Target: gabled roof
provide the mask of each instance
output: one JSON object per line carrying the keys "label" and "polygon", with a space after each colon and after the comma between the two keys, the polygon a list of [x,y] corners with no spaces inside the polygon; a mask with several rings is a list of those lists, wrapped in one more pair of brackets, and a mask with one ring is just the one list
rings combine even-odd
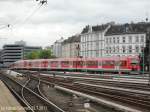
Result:
{"label": "gabled roof", "polygon": [[80,42],[80,35],[75,35],[68,38],[69,39],[64,40],[62,44],[70,43],[79,42]]}
{"label": "gabled roof", "polygon": [[110,24],[101,24],[103,25],[90,26],[88,25],[84,28],[83,29],[81,33],[82,34],[87,33],[91,31],[92,32],[104,31],[108,26]]}
{"label": "gabled roof", "polygon": [[150,31],[150,23],[146,22],[143,22],[139,23],[135,23],[127,24],[129,23],[117,25],[111,25],[111,26],[108,30],[105,35],[112,35],[127,34],[131,34],[146,33],[149,29]]}

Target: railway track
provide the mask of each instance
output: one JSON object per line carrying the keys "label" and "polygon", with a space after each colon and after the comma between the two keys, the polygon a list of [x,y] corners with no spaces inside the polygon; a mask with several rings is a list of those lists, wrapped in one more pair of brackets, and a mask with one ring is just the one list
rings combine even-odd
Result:
{"label": "railway track", "polygon": [[138,105],[141,109],[144,109],[144,112],[147,112],[145,111],[149,112],[150,108],[150,100],[149,98],[148,100],[149,96],[143,96],[134,94],[122,92],[120,91],[115,91],[114,89],[114,91],[107,89],[98,88],[85,85],[78,84],[72,85],[64,83],[59,82],[58,85],[62,86],[66,88],[74,90],[85,93],[91,95],[93,95],[99,98],[100,97],[113,100],[113,101],[126,104],[131,105],[137,108]]}
{"label": "railway track", "polygon": [[64,111],[55,105],[50,102],[49,101],[33,91],[27,87],[25,86],[28,84],[29,80],[23,85],[22,85],[16,81],[9,77],[4,75],[1,75],[1,77],[4,82],[13,93],[15,93],[15,97],[16,95],[20,102],[24,104],[22,105],[25,106],[25,110],[31,112],[66,112]]}
{"label": "railway track", "polygon": [[[78,83],[79,84],[75,83],[77,84],[72,84],[64,82],[57,81],[57,79],[55,79],[55,84],[56,84],[69,89],[74,90],[88,94],[87,93],[90,95],[93,95],[97,97],[102,97],[104,98],[113,100],[113,101],[129,105],[131,105],[137,108],[140,107],[140,109],[144,109],[144,112],[149,112],[150,108],[150,97],[146,95],[132,93],[120,91],[113,90],[100,88],[94,87],[89,86]],[[51,83],[53,83],[52,81]]]}
{"label": "railway track", "polygon": [[74,86],[78,88],[76,89],[83,88],[81,89],[85,92],[87,92],[98,95],[99,96],[103,96],[107,98],[110,98],[115,100],[132,104],[132,105],[135,104],[135,106],[139,105],[139,106],[150,109],[150,98],[149,100],[148,96],[144,95],[146,96],[142,95],[144,96],[134,94],[132,93],[128,93],[120,91],[115,91],[117,90],[111,91],[113,90],[106,89],[95,87],[88,86],[83,84],[77,83],[79,84],[77,84]]}
{"label": "railway track", "polygon": [[132,83],[125,82],[115,81],[102,80],[98,80],[84,79],[76,79],[76,81],[78,81],[92,84],[99,85],[103,85],[117,87],[128,88],[140,90],[150,91],[150,86],[146,84]]}
{"label": "railway track", "polygon": [[[40,80],[40,78],[36,78],[31,76],[32,81],[33,80],[37,80],[37,81],[39,80],[38,88],[43,92],[40,92],[41,96],[42,96],[46,99],[48,100],[51,99],[51,101],[58,105],[64,110],[68,112],[76,112],[81,111],[79,110],[85,111],[84,105],[83,102],[85,101],[81,101],[84,99],[80,98],[76,98],[74,101],[73,95],[69,94],[63,93],[62,92],[55,89],[54,86],[54,82],[50,83],[49,81],[48,83],[43,81],[44,80]],[[52,95],[47,95],[50,94]],[[48,88],[47,86],[48,84]],[[90,110],[89,112],[91,112]]]}
{"label": "railway track", "polygon": [[65,80],[58,79],[57,81],[57,78],[53,79],[53,77],[41,77],[42,80],[51,81],[50,83],[53,84],[55,83],[56,84],[69,89],[74,90],[85,93],[91,95],[93,95],[99,98],[100,97],[101,97],[112,100],[116,102],[117,102],[129,105],[129,106],[132,105],[134,107],[138,108],[142,110],[144,109],[144,112],[149,112],[150,108],[150,100],[149,96],[140,94],[134,94],[129,92],[117,91],[109,89],[99,88],[86,85],[78,83],[79,84],[75,83],[77,84],[71,83],[72,84],[68,83],[67,82],[66,78]]}
{"label": "railway track", "polygon": [[[135,89],[139,90],[150,91],[150,86],[147,84],[135,83],[127,82],[115,81],[108,79],[110,80],[97,78],[81,77],[71,76],[66,76],[62,75],[64,76],[56,75],[58,76],[54,76],[62,79],[64,79],[66,77],[69,79],[74,81],[74,82],[78,81],[77,82],[81,81],[79,82],[91,83],[89,84],[103,85],[117,87],[126,88]],[[53,75],[49,75],[48,73],[49,76],[40,76],[44,78],[45,77],[45,78],[50,77],[48,78],[53,78]]]}
{"label": "railway track", "polygon": [[[84,107],[82,103],[80,106],[74,103],[80,103],[78,102],[72,102],[72,95],[67,96],[69,95],[68,94],[64,96],[63,95],[60,91],[56,91],[56,89],[55,89],[53,84],[49,85],[53,87],[52,88],[51,90],[55,91],[55,93],[53,92],[52,91],[50,92],[49,93],[50,96],[52,96],[52,93],[54,93],[53,97],[55,97],[51,99],[49,99],[48,94],[45,93],[49,92],[47,91],[42,90],[43,86],[42,88],[43,82],[39,80],[41,79],[39,78],[34,78],[29,77],[29,75],[25,75],[27,76],[26,78],[28,77],[28,79],[24,85],[24,87],[26,87],[34,91],[36,93],[41,95],[39,96],[41,96],[47,100],[50,100],[54,103],[54,105],[56,104],[57,105],[65,111],[70,112],[79,112],[77,111],[81,109],[82,111],[86,109]],[[29,100],[25,98],[23,99],[27,102],[30,102],[30,101],[26,101]],[[23,88],[22,87],[22,93],[26,91]],[[47,86],[44,87],[47,89]],[[56,99],[55,96],[56,95],[57,98]],[[52,100],[53,99],[55,98],[55,99],[56,100]],[[31,102],[31,103],[34,104],[34,101],[33,103]],[[32,99],[34,99],[33,97]],[[58,92],[60,93],[57,93]],[[60,100],[62,101],[59,101]],[[83,104],[83,101],[82,102]],[[76,105],[78,106],[75,106]]]}

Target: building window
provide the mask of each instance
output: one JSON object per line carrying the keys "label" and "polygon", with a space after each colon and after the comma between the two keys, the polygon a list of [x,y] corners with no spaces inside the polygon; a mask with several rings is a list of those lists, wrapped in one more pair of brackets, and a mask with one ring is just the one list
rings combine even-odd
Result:
{"label": "building window", "polygon": [[129,36],[129,43],[132,43],[132,36]]}
{"label": "building window", "polygon": [[116,49],[117,52],[119,52],[119,46],[117,46]]}
{"label": "building window", "polygon": [[125,37],[123,37],[123,43],[125,43]]}
{"label": "building window", "polygon": [[144,35],[142,35],[141,38],[141,42],[144,42]]}
{"label": "building window", "polygon": [[107,43],[109,43],[109,38],[107,38]]}
{"label": "building window", "polygon": [[109,50],[110,48],[110,52],[111,54],[111,50],[112,50],[110,46]]}
{"label": "building window", "polygon": [[99,42],[97,40],[96,45],[96,47],[99,47]]}
{"label": "building window", "polygon": [[139,46],[136,46],[135,48],[135,52],[138,53],[139,53]]}
{"label": "building window", "polygon": [[119,43],[119,37],[117,37],[117,43]]}
{"label": "building window", "polygon": [[108,38],[106,38],[106,44],[108,44]]}
{"label": "building window", "polygon": [[111,42],[111,38],[109,38],[110,43],[109,41],[110,44]]}
{"label": "building window", "polygon": [[106,46],[105,52],[108,53],[108,48]]}
{"label": "building window", "polygon": [[115,37],[113,37],[113,43],[115,43]]}
{"label": "building window", "polygon": [[97,35],[99,36],[99,40],[102,40],[102,38],[101,34]]}
{"label": "building window", "polygon": [[98,49],[96,52],[96,57],[100,56],[99,55]]}
{"label": "building window", "polygon": [[113,47],[113,53],[115,53],[115,47]]}
{"label": "building window", "polygon": [[136,42],[139,42],[139,36],[136,36]]}
{"label": "building window", "polygon": [[130,46],[132,45],[128,46],[129,50],[129,53],[132,53],[132,46]]}
{"label": "building window", "polygon": [[125,46],[122,46],[122,50],[124,54],[125,52],[125,48],[126,50]]}
{"label": "building window", "polygon": [[90,35],[88,35],[87,38],[87,42],[89,42],[89,39]]}

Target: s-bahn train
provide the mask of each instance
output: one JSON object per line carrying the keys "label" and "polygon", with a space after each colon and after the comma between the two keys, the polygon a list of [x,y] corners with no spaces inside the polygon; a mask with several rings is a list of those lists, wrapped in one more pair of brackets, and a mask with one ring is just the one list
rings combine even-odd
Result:
{"label": "s-bahn train", "polygon": [[81,71],[92,72],[98,72],[102,73],[107,72],[112,73],[116,73],[120,72],[125,73],[130,73],[133,71],[139,72],[140,70],[140,61],[138,57],[134,56],[130,56],[126,57],[118,57],[100,58],[65,58],[47,59],[43,59],[25,60],[21,60],[14,63],[10,65],[10,68],[13,69],[19,69],[36,70],[43,70],[60,71],[76,71],[83,72]]}

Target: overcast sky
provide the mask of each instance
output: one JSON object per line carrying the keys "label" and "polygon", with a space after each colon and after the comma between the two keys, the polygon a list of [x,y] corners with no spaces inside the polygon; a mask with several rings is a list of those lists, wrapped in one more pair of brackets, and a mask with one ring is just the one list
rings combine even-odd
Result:
{"label": "overcast sky", "polygon": [[[9,44],[15,41],[22,40],[26,41],[28,45],[43,46],[49,46],[58,39],[62,37],[66,38],[75,34],[80,33],[85,25],[94,25],[106,23],[111,21],[115,21],[117,23],[124,23],[133,21],[136,22],[141,21],[145,21],[145,18],[150,15],[150,0],[49,0],[47,5],[40,6],[36,0],[0,0],[0,48],[4,44]],[[10,28],[3,28],[6,24],[10,24]]]}

